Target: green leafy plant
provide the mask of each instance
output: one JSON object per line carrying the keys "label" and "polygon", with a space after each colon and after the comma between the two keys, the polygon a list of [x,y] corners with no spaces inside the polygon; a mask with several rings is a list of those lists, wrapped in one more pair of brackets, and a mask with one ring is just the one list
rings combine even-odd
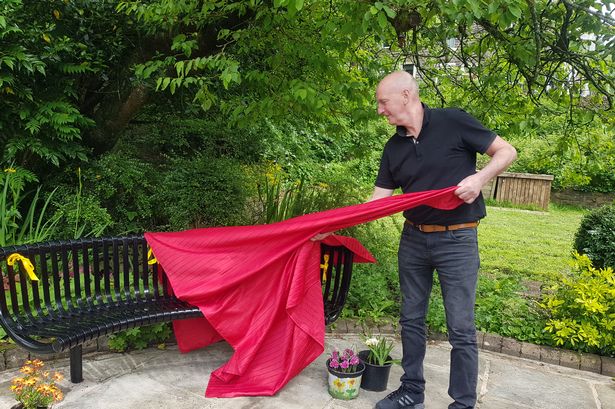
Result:
{"label": "green leafy plant", "polygon": [[39,208],[41,186],[37,188],[30,200],[25,217],[21,214],[24,208],[23,204],[29,196],[23,193],[27,183],[39,181],[34,174],[22,168],[16,167],[7,167],[0,175],[0,185],[1,189],[0,196],[0,246],[38,242],[43,241],[51,237],[58,222],[58,217],[45,218],[47,208],[55,191],[51,192],[43,203],[42,208]]}
{"label": "green leafy plant", "polygon": [[162,184],[158,190],[160,203],[164,203],[163,209],[164,215],[169,219],[171,229],[176,230],[189,228],[231,225],[241,222],[242,212],[246,199],[245,181],[243,177],[244,171],[238,162],[225,158],[214,158],[202,153],[192,158],[174,160],[171,169],[166,173]]}
{"label": "green leafy plant", "polygon": [[307,213],[313,210],[314,194],[314,190],[307,190],[304,178],[294,183],[284,183],[280,165],[275,164],[271,164],[263,179],[263,183],[257,186],[259,201],[263,208],[264,223],[272,223],[281,221],[296,216]]}
{"label": "green leafy plant", "polygon": [[131,349],[135,349],[140,350],[154,344],[161,344],[168,340],[172,334],[172,330],[170,324],[166,323],[160,323],[147,326],[133,328],[110,336],[109,339],[109,347],[112,351],[121,352]]}
{"label": "green leafy plant", "polygon": [[592,261],[593,266],[597,268],[609,267],[615,267],[615,204],[600,207],[592,211],[584,216],[575,236],[574,247],[580,253],[586,254]]}
{"label": "green leafy plant", "polygon": [[78,186],[76,190],[73,188],[64,189],[60,195],[61,197],[54,201],[56,209],[54,216],[62,220],[58,227],[57,235],[61,238],[70,239],[78,239],[84,237],[99,237],[112,223],[111,217],[106,210],[100,204],[97,198],[90,194],[84,194],[81,172],[81,168],[77,168],[76,172],[77,176]]}
{"label": "green leafy plant", "polygon": [[390,354],[394,346],[394,342],[390,340],[383,336],[368,336],[364,341],[369,350],[367,360],[370,364],[382,366],[390,364],[394,362],[390,357]]}
{"label": "green leafy plant", "polygon": [[581,351],[615,356],[615,275],[612,267],[602,268],[594,268],[591,261],[587,256],[575,253],[572,263],[574,270],[572,274],[551,287],[550,291],[542,299],[541,306],[546,310],[550,317],[545,328],[557,345]]}

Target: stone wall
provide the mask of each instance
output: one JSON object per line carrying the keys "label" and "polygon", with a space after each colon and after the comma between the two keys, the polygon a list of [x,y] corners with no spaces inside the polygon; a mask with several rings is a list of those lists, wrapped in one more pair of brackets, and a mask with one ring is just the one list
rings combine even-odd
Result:
{"label": "stone wall", "polygon": [[594,208],[599,207],[605,204],[615,203],[615,193],[608,194],[595,192],[585,192],[570,190],[551,190],[551,202],[558,204],[579,206],[589,208]]}

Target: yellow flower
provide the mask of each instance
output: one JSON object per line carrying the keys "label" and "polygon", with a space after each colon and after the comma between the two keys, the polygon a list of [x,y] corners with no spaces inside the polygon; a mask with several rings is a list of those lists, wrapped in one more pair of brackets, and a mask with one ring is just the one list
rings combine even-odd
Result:
{"label": "yellow flower", "polygon": [[349,387],[355,386],[354,385],[356,381],[355,379],[349,379],[348,383],[349,385]]}
{"label": "yellow flower", "polygon": [[19,370],[23,373],[27,375],[30,375],[34,373],[34,368],[30,366],[24,366]]}
{"label": "yellow flower", "polygon": [[25,365],[30,365],[35,368],[40,368],[45,365],[44,364],[40,359],[36,359],[32,360],[27,360],[25,363]]}
{"label": "yellow flower", "polygon": [[9,173],[15,173],[16,171],[16,169],[9,167],[10,168],[6,168],[5,167],[4,172]]}
{"label": "yellow flower", "polygon": [[338,378],[333,382],[335,387],[340,391],[342,391],[344,389],[345,385],[345,383],[343,382]]}
{"label": "yellow flower", "polygon": [[36,380],[31,378],[30,379],[26,379],[23,384],[26,386],[34,386],[36,384]]}
{"label": "yellow flower", "polygon": [[44,362],[39,359],[33,360],[28,360],[20,370],[26,376],[20,377],[16,377],[12,379],[10,388],[16,399],[26,407],[48,406],[55,401],[59,401],[63,399],[63,392],[55,385],[54,380],[61,381],[63,377],[60,373],[54,372],[52,381],[50,378],[51,371],[43,371]]}
{"label": "yellow flower", "polygon": [[54,390],[55,389],[51,386],[46,384],[42,384],[37,387],[36,390],[38,392],[44,396],[53,396]]}

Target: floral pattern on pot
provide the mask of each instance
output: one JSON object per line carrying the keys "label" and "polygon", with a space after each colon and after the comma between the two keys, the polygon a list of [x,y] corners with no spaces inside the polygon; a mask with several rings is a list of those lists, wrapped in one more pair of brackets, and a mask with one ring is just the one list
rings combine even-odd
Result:
{"label": "floral pattern on pot", "polygon": [[358,396],[360,388],[362,375],[365,368],[364,364],[360,361],[356,366],[356,370],[352,372],[341,372],[335,369],[330,366],[331,359],[327,360],[328,378],[328,391],[331,396],[337,399],[348,400],[354,399]]}

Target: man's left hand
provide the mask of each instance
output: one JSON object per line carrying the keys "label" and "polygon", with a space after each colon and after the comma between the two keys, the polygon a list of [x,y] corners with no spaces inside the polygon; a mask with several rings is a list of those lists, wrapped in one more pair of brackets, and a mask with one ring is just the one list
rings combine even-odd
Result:
{"label": "man's left hand", "polygon": [[461,199],[466,203],[470,204],[477,198],[481,191],[483,184],[480,177],[476,174],[467,177],[458,183],[458,189],[456,189],[454,193]]}

